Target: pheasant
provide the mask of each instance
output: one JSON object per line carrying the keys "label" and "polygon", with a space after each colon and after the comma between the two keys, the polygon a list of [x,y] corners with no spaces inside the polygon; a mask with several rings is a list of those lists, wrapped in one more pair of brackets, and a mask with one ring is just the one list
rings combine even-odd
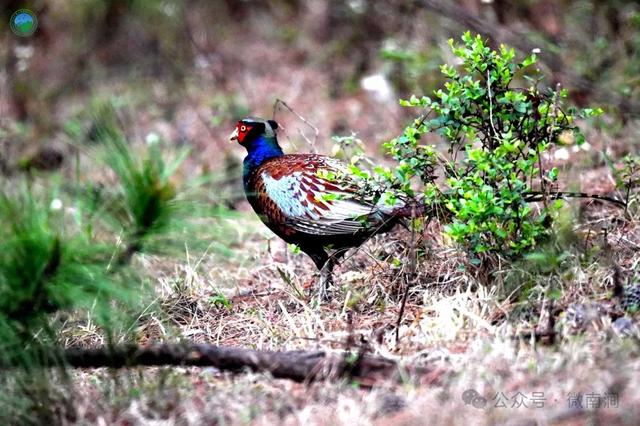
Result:
{"label": "pheasant", "polygon": [[382,202],[376,202],[361,195],[358,191],[357,183],[346,164],[332,157],[314,154],[285,154],[278,143],[276,132],[278,125],[275,121],[256,118],[246,118],[238,122],[230,138],[246,148],[247,154],[243,163],[243,184],[246,197],[252,207],[267,227],[286,242],[297,246],[311,258],[320,272],[319,298],[326,301],[328,286],[333,282],[332,269],[349,248],[358,247],[370,237],[375,234],[389,231],[400,219],[411,216],[411,208],[403,203],[398,203],[392,206]]}

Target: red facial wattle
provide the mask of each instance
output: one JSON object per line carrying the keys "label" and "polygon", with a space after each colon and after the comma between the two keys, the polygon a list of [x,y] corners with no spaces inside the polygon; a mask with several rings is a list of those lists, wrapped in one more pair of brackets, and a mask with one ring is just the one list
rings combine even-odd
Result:
{"label": "red facial wattle", "polygon": [[241,122],[239,122],[236,129],[238,143],[243,144],[244,140],[248,134],[251,130],[251,127]]}

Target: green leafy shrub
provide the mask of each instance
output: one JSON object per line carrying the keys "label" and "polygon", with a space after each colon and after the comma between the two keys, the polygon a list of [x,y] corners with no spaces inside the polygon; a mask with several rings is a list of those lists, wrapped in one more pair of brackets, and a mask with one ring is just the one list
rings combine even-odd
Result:
{"label": "green leafy shrub", "polygon": [[[421,181],[423,202],[434,209],[445,213],[446,234],[473,255],[490,252],[516,256],[528,251],[549,235],[549,223],[561,202],[548,202],[549,189],[559,176],[557,168],[545,169],[541,158],[564,132],[573,132],[577,144],[583,144],[584,137],[574,123],[575,118],[599,114],[600,110],[586,109],[580,112],[564,108],[562,101],[567,95],[566,90],[542,89],[535,69],[536,55],[532,54],[517,63],[514,50],[505,46],[495,50],[488,47],[480,36],[473,37],[468,31],[462,38],[462,44],[449,43],[454,54],[462,63],[458,66],[443,65],[440,70],[446,78],[444,88],[437,90],[432,98],[425,96],[400,101],[403,106],[421,108],[427,110],[401,136],[386,143],[385,147],[397,163],[395,169],[376,170],[377,178],[382,178],[384,190],[411,197],[415,196],[413,181],[417,178]],[[439,155],[435,146],[423,143],[421,139],[425,133],[434,133],[444,139],[449,156]],[[544,202],[537,213],[530,204],[533,200]],[[526,88],[517,86],[526,82]]]}

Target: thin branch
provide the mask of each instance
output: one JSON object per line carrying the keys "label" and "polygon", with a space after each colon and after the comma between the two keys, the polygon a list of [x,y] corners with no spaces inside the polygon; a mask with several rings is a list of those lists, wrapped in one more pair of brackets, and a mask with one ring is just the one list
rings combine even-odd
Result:
{"label": "thin branch", "polygon": [[552,199],[573,198],[581,198],[594,199],[609,202],[617,205],[621,207],[626,207],[626,203],[623,201],[615,198],[597,194],[591,194],[579,192],[561,192],[563,191],[545,193],[538,191],[532,191],[524,194],[526,202],[537,202],[542,201],[546,198]]}
{"label": "thin branch", "polygon": [[[495,140],[496,139],[498,139],[498,133],[495,126],[493,118],[493,105],[492,98],[493,98],[491,89],[490,78],[490,73],[488,69],[487,71],[487,88],[489,100],[489,115],[491,127],[493,131]],[[493,142],[490,147],[493,148]]]}
{"label": "thin branch", "polygon": [[304,133],[300,131],[301,136],[304,138],[311,147],[314,153],[317,153],[317,149],[315,145],[319,134],[318,128],[312,124],[306,119],[293,110],[286,102],[278,98],[275,102],[273,108],[272,119],[275,120],[275,116],[279,105],[281,105],[294,115],[300,120],[308,126],[313,129],[314,133],[314,137],[313,141],[309,140]]}
{"label": "thin branch", "polygon": [[550,345],[554,344],[556,336],[555,329],[554,303],[553,299],[548,299],[546,297],[543,299],[539,322],[535,330],[536,336],[536,340],[540,340],[544,344]]}
{"label": "thin branch", "polygon": [[396,347],[399,343],[399,335],[400,327],[404,313],[409,292],[415,279],[417,267],[415,236],[415,225],[414,221],[417,216],[416,206],[414,202],[411,207],[411,229],[410,252],[410,259],[409,270],[405,277],[405,288],[396,324],[395,337],[395,341]]}

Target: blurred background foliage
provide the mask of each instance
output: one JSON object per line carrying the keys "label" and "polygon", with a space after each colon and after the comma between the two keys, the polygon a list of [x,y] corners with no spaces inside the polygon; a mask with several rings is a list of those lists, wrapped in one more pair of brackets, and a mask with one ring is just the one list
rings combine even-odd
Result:
{"label": "blurred background foliage", "polygon": [[[308,2],[299,0],[259,1],[95,0],[44,0],[27,2],[10,0],[0,10],[2,22],[6,22],[13,11],[24,6],[35,10],[40,24],[34,37],[21,39],[6,31],[2,31],[3,85],[3,119],[10,117],[29,124],[29,139],[53,138],[69,117],[69,100],[97,92],[112,83],[118,93],[128,93],[128,104],[142,103],[174,125],[184,103],[203,107],[205,125],[214,131],[230,128],[229,122],[248,112],[266,115],[275,97],[291,94],[287,100],[312,113],[312,105],[325,97],[336,100],[370,91],[380,100],[393,103],[397,97],[428,94],[442,82],[436,68],[447,60],[446,40],[469,30],[489,38],[493,44],[508,43],[525,54],[537,48],[549,85],[561,82],[580,107],[589,104],[603,105],[622,125],[640,115],[639,86],[640,8],[636,2],[583,0],[460,1],[452,2],[431,0],[374,2],[365,0]],[[294,74],[291,81],[278,81],[290,67],[324,77],[314,82],[325,93],[306,89],[312,80]],[[331,133],[355,126],[332,117],[327,124],[317,116],[316,120]],[[269,74],[275,81],[268,87],[255,87]],[[176,141],[193,143],[192,135],[175,135]],[[294,83],[290,90],[279,90],[282,83]]]}
{"label": "blurred background foliage", "polygon": [[[358,139],[367,154],[381,154],[381,143],[399,135],[416,113],[400,107],[397,99],[430,94],[444,83],[439,64],[456,63],[446,42],[467,30],[483,35],[495,49],[501,42],[515,47],[520,58],[536,51],[543,85],[554,88],[558,82],[569,92],[569,103],[603,108],[606,114],[587,123],[586,140],[606,156],[589,153],[573,166],[609,172],[627,154],[637,155],[640,112],[640,3],[620,0],[422,0],[409,1],[269,0],[8,0],[0,3],[0,222],[0,330],[3,352],[0,361],[13,362],[18,354],[28,367],[31,357],[44,356],[40,349],[63,338],[56,332],[69,325],[65,310],[79,310],[106,331],[100,338],[108,340],[112,329],[125,336],[139,331],[130,319],[151,315],[146,269],[130,264],[133,253],[180,255],[197,248],[222,256],[246,256],[238,248],[245,231],[231,221],[237,210],[247,210],[240,184],[241,150],[227,141],[236,120],[248,115],[272,117],[275,99],[283,99],[321,131],[314,147],[329,154],[333,135]],[[310,151],[300,134],[310,134],[308,127],[283,109],[275,111],[286,151]],[[46,381],[32,375],[23,382],[25,414],[39,410],[34,401],[55,397]],[[34,11],[40,24],[33,37],[19,38],[7,26],[12,13],[21,7]],[[608,193],[616,189],[616,181],[592,175],[586,189]],[[15,385],[16,376],[2,376],[0,384]],[[635,171],[619,178],[638,184]],[[35,337],[32,351],[11,350],[22,348]],[[636,167],[632,157],[627,157],[628,168]],[[98,297],[111,303],[95,305]]]}
{"label": "blurred background foliage", "polygon": [[[560,0],[481,1],[471,0],[456,2],[430,0],[377,2],[362,0],[344,1],[326,0],[232,1],[122,0],[8,0],[0,8],[0,21],[7,23],[13,11],[26,6],[37,14],[40,26],[32,38],[15,37],[5,25],[0,33],[0,169],[6,176],[17,170],[57,169],[75,155],[71,146],[89,146],[96,141],[96,114],[106,100],[122,106],[125,135],[143,140],[153,132],[172,146],[194,148],[198,155],[187,161],[197,175],[215,174],[223,200],[216,201],[233,207],[238,201],[238,156],[225,141],[233,121],[248,114],[270,116],[275,99],[282,98],[320,129],[319,149],[329,150],[331,135],[349,135],[353,130],[366,142],[369,154],[379,152],[379,142],[395,137],[413,113],[399,108],[396,99],[429,94],[443,83],[438,65],[453,62],[445,42],[467,30],[487,37],[493,47],[506,42],[524,55],[539,50],[541,72],[550,88],[560,82],[578,106],[602,106],[608,115],[594,124],[596,129],[605,128],[611,136],[629,136],[640,115],[638,70],[640,66],[640,5],[632,1]],[[294,142],[305,129],[293,116],[282,111],[276,118],[297,129],[286,134],[288,149],[301,149]],[[622,156],[636,149],[624,143],[617,148]]]}

